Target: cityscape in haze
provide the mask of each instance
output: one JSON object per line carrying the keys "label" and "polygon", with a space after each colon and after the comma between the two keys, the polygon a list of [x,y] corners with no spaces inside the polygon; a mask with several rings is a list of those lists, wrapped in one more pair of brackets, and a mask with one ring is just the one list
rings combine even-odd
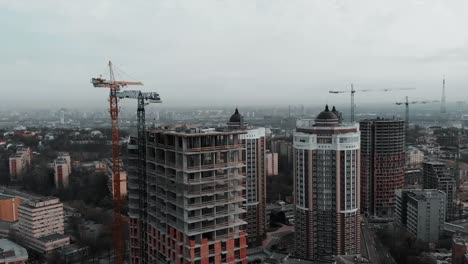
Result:
{"label": "cityscape in haze", "polygon": [[468,264],[468,15],[468,1],[342,1],[210,0],[188,1],[170,0],[121,2],[107,0],[71,2],[47,0],[0,2],[0,21],[4,22],[1,58],[2,102],[0,106],[0,264],[111,264],[301,264]]}

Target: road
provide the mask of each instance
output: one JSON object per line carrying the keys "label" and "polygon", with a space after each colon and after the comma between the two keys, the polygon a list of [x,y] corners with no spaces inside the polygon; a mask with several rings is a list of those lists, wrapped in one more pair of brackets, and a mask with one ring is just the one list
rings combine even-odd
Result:
{"label": "road", "polygon": [[365,257],[372,261],[373,264],[397,264],[393,258],[388,251],[377,238],[375,233],[372,230],[372,224],[366,223],[364,221],[361,230],[361,254]]}
{"label": "road", "polygon": [[293,232],[294,230],[294,226],[292,226],[282,225],[279,229],[273,232],[267,233],[267,237],[263,242],[262,246],[266,249],[270,249],[271,247],[279,242],[282,237]]}

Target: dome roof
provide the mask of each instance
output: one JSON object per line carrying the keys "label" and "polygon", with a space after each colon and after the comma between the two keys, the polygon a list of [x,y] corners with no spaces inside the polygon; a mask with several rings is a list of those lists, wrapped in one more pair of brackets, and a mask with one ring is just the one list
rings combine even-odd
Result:
{"label": "dome roof", "polygon": [[[316,118],[316,122],[334,122],[339,120],[338,116],[332,111],[329,110],[328,105],[326,105],[325,110],[320,113]],[[335,109],[334,109],[335,111],[337,110]]]}
{"label": "dome roof", "polygon": [[338,117],[339,117],[339,112],[336,110],[335,106],[333,106],[331,111]]}
{"label": "dome roof", "polygon": [[242,117],[239,112],[237,108],[235,109],[235,113],[230,117],[229,122],[232,123],[240,123],[242,118]]}

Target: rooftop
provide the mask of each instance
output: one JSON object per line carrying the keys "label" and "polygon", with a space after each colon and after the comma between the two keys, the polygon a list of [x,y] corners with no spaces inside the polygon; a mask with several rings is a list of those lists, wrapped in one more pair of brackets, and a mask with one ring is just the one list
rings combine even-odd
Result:
{"label": "rooftop", "polygon": [[6,239],[0,239],[0,258],[6,260],[9,262],[19,258],[28,258],[28,254],[26,250],[26,249],[11,241]]}
{"label": "rooftop", "polygon": [[0,230],[6,230],[10,228],[13,224],[16,224],[13,222],[0,221]]}
{"label": "rooftop", "polygon": [[388,122],[403,122],[405,121],[397,118],[386,118],[378,117],[376,118],[372,118],[360,120],[360,122],[383,122],[381,123]]}
{"label": "rooftop", "polygon": [[55,233],[53,234],[52,234],[38,238],[40,241],[45,242],[51,242],[63,239],[69,238],[69,236],[61,234]]}
{"label": "rooftop", "polygon": [[233,131],[226,128],[212,128],[203,126],[189,125],[173,125],[171,126],[163,126],[150,130],[150,132],[169,134],[184,136],[188,136],[211,135],[235,134],[244,134],[247,132],[242,130],[237,130]]}
{"label": "rooftop", "polygon": [[17,197],[9,195],[8,195],[1,193],[0,194],[0,200],[7,200],[12,199]]}

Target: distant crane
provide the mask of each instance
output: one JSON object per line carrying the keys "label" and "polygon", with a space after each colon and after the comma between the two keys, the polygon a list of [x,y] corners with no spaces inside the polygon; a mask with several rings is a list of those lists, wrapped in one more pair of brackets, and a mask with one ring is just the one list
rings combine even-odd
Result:
{"label": "distant crane", "polygon": [[138,99],[137,114],[137,123],[138,145],[138,163],[137,170],[138,174],[139,196],[140,209],[139,211],[140,229],[141,236],[139,248],[140,248],[140,254],[141,263],[148,263],[147,249],[145,250],[147,242],[146,235],[147,225],[146,227],[147,212],[145,209],[147,206],[147,188],[146,181],[147,183],[146,168],[146,136],[145,113],[145,106],[151,103],[162,103],[159,94],[156,92],[143,92],[135,90],[125,90],[127,91],[117,92],[116,96],[120,99]]}
{"label": "distant crane", "polygon": [[405,124],[406,134],[409,130],[409,105],[412,104],[422,104],[437,103],[441,101],[437,100],[430,100],[414,101],[410,101],[408,100],[408,96],[406,96],[406,101],[404,102],[397,102],[394,104],[399,105],[405,105]]}
{"label": "distant crane", "polygon": [[363,89],[355,90],[353,84],[351,84],[351,88],[349,91],[343,90],[330,90],[329,93],[336,94],[346,93],[350,93],[351,97],[351,116],[350,120],[353,124],[355,121],[355,111],[354,94],[357,92],[369,92],[378,91],[385,92],[395,90],[413,90],[416,88],[395,88],[375,89]]}
{"label": "distant crane", "polygon": [[120,186],[121,181],[120,176],[121,163],[120,152],[120,140],[119,131],[118,114],[119,110],[117,93],[123,88],[129,85],[144,85],[140,82],[116,81],[114,75],[113,67],[110,60],[108,64],[110,76],[109,80],[104,79],[101,77],[90,79],[93,86],[97,88],[109,88],[110,90],[109,100],[110,104],[111,125],[112,145],[112,160],[113,182],[113,186],[114,194],[113,192],[114,210],[114,228],[113,232],[114,236],[115,258],[115,264],[123,264],[123,240],[121,227],[122,223],[121,209],[122,205],[122,200]]}

